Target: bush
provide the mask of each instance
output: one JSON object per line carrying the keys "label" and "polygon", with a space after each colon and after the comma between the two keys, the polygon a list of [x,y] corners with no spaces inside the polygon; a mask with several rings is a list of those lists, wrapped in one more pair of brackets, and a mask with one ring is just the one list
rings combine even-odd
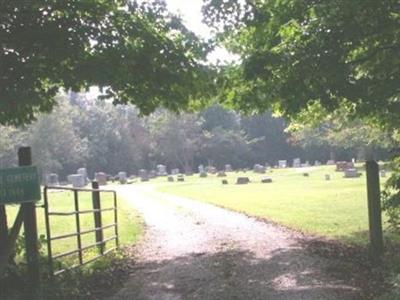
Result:
{"label": "bush", "polygon": [[388,179],[385,186],[385,190],[382,193],[382,208],[387,213],[388,219],[389,227],[396,232],[400,233],[400,157],[393,160],[392,169],[393,170],[392,175]]}

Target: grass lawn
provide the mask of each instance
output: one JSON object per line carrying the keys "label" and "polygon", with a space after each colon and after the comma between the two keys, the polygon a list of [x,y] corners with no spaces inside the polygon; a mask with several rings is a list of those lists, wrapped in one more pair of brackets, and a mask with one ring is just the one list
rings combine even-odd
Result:
{"label": "grass lawn", "polygon": [[[133,244],[142,231],[142,222],[129,202],[122,198],[118,198],[118,216],[120,245]],[[73,193],[69,191],[51,191],[49,194],[49,211],[58,212],[69,212],[74,211],[74,202]],[[50,216],[51,232],[52,237],[76,232],[76,226],[75,215],[70,216]],[[67,239],[56,240],[52,242],[52,247],[53,255],[73,250],[77,248],[77,237],[65,238]],[[93,214],[80,214],[81,231],[89,230],[95,228]],[[87,192],[79,192],[79,204],[81,210],[85,210],[92,209],[91,193]],[[44,209],[38,207],[37,212],[38,227],[39,235],[46,235]],[[111,193],[101,193],[101,202],[102,208],[113,207],[113,198]],[[105,211],[102,216],[102,222],[103,226],[109,225],[114,223],[114,211]],[[9,226],[10,228],[18,210],[18,206],[6,206]],[[95,243],[95,233],[82,235],[82,247]],[[92,251],[85,251],[84,260],[87,260],[96,255],[97,251],[94,247]],[[104,229],[104,238],[115,236],[114,228]],[[68,259],[63,259],[63,263],[73,264],[77,262],[77,255],[73,255]],[[47,254],[47,246],[45,242],[42,245],[42,251]],[[114,240],[107,243],[107,249],[115,245]],[[38,206],[44,204],[39,201]]]}
{"label": "grass lawn", "polygon": [[[199,178],[197,174],[186,178],[185,182],[166,183],[166,178],[160,178],[153,182],[157,182],[157,189],[160,191],[214,204],[250,215],[267,219],[307,233],[311,233],[352,243],[363,244],[368,241],[368,226],[366,180],[365,173],[359,178],[343,178],[343,173],[335,171],[335,166],[323,166],[304,169],[275,169],[266,175],[273,178],[273,183],[264,184],[259,181],[264,175],[256,174],[251,171],[245,173],[227,173],[229,185],[221,185],[221,179],[212,174],[205,178]],[[251,183],[247,185],[238,185],[234,184],[238,176],[246,176],[250,178]],[[325,174],[331,174],[331,181],[325,181]],[[309,172],[309,177],[302,176],[305,171]]]}

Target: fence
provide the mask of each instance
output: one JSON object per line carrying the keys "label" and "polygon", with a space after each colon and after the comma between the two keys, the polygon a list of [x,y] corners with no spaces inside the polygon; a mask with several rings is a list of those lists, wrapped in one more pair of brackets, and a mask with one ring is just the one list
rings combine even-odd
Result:
{"label": "fence", "polygon": [[[46,186],[44,189],[44,203],[46,228],[48,257],[48,265],[50,274],[57,275],[69,270],[85,265],[114,250],[119,247],[118,227],[117,196],[115,191],[109,190],[100,190],[97,182],[93,182],[92,189],[80,188],[73,188],[53,186]],[[69,191],[73,193],[73,210],[69,211],[52,211],[49,199],[49,190],[57,191]],[[51,222],[50,218],[56,217],[58,218],[75,216],[75,228],[74,232],[65,233],[53,236]],[[77,247],[68,251],[53,255],[52,242],[72,238],[76,237],[76,243]],[[58,270],[54,270],[54,264],[57,259],[63,258],[74,255],[78,255],[78,263],[68,267],[62,268]],[[92,195],[92,209],[81,209],[79,195],[83,192],[90,192]],[[94,228],[82,230],[81,223],[81,215],[93,214],[94,220]],[[101,204],[100,195],[103,193],[111,193],[113,197],[112,201],[113,207],[101,208]],[[113,223],[102,226],[102,213],[109,211],[113,212]],[[83,245],[82,240],[82,236],[95,234],[95,243],[87,245]],[[96,247],[99,254],[87,260],[84,259],[84,252]],[[110,237],[104,238],[103,230],[114,228],[114,235]],[[106,250],[106,243],[115,241],[115,246]]]}

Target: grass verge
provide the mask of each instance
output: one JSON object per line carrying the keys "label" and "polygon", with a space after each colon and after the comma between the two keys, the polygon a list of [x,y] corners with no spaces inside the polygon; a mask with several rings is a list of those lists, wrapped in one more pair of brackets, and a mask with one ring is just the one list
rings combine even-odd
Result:
{"label": "grass verge", "polygon": [[[360,178],[343,178],[343,173],[335,172],[334,166],[323,166],[304,169],[278,169],[266,175],[271,177],[274,182],[265,184],[261,183],[261,177],[266,176],[251,172],[243,173],[228,173],[228,185],[221,185],[221,179],[211,174],[206,178],[200,178],[196,175],[190,177],[186,177],[186,181],[182,183],[159,183],[157,190],[209,203],[272,221],[306,233],[332,238],[343,242],[365,245],[368,240],[368,224],[367,201],[365,172]],[[247,185],[238,185],[234,184],[238,176],[250,177],[251,183]],[[325,174],[330,174],[331,180],[325,180]],[[310,176],[304,177],[305,171]]]}

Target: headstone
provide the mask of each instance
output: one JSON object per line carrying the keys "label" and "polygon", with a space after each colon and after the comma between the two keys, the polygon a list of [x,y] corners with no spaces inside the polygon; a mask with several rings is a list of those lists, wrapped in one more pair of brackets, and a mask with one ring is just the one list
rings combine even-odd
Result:
{"label": "headstone", "polygon": [[268,177],[263,177],[261,180],[262,183],[272,183],[272,178]]}
{"label": "headstone", "polygon": [[50,173],[45,176],[45,184],[49,186],[55,186],[59,185],[59,179],[58,175],[54,173]]}
{"label": "headstone", "polygon": [[144,182],[149,181],[149,175],[147,170],[145,169],[140,169],[138,174],[140,178],[141,181]]}
{"label": "headstone", "polygon": [[172,176],[168,176],[168,179],[167,177],[168,182],[174,182],[174,177]]}
{"label": "headstone", "polygon": [[287,160],[279,160],[278,163],[278,167],[281,168],[287,168]]}
{"label": "headstone", "polygon": [[157,176],[166,176],[168,175],[166,166],[161,164],[160,164],[156,166],[157,172]]}
{"label": "headstone", "polygon": [[266,169],[263,165],[257,164],[256,163],[253,167],[253,170],[255,173],[264,174],[266,173]]}
{"label": "headstone", "polygon": [[328,160],[326,164],[327,165],[335,165],[336,161],[335,163],[335,160]]}
{"label": "headstone", "polygon": [[293,168],[300,168],[301,166],[301,160],[300,158],[296,158],[294,159],[293,160]]}
{"label": "headstone", "polygon": [[325,174],[325,179],[326,181],[330,181],[331,179],[331,178],[330,174]]}
{"label": "headstone", "polygon": [[152,169],[149,173],[149,178],[152,179],[157,177],[157,171],[153,170]]}
{"label": "headstone", "polygon": [[199,165],[198,168],[198,172],[200,173],[205,172],[204,167],[203,165]]}
{"label": "headstone", "polygon": [[304,173],[303,174],[304,177],[309,177],[309,173],[306,172]]}
{"label": "headstone", "polygon": [[344,170],[345,174],[344,178],[356,178],[361,176],[361,173],[358,172],[357,169],[353,168],[349,168]]}
{"label": "headstone", "polygon": [[250,181],[248,177],[238,177],[236,183],[237,184],[239,185],[248,184]]}
{"label": "headstone", "polygon": [[118,177],[120,184],[126,184],[127,182],[127,173],[125,172],[119,172],[118,175]]}
{"label": "headstone", "polygon": [[232,171],[232,166],[230,164],[226,164],[225,167],[225,172],[232,172],[233,170]]}
{"label": "headstone", "polygon": [[217,173],[217,169],[213,166],[207,166],[205,169],[206,172],[213,174]]}
{"label": "headstone", "polygon": [[88,176],[87,169],[85,168],[80,168],[77,170],[77,174],[81,174],[84,178],[85,182],[85,185],[89,183],[90,179],[89,181]]}
{"label": "headstone", "polygon": [[321,166],[321,162],[317,160],[314,162],[314,166]]}
{"label": "headstone", "polygon": [[385,178],[386,176],[386,170],[380,170],[380,177]]}
{"label": "headstone", "polygon": [[171,175],[178,175],[180,172],[181,171],[177,168],[171,170]]}
{"label": "headstone", "polygon": [[185,174],[187,176],[192,176],[193,174],[193,172],[191,171],[186,171]]}
{"label": "headstone", "polygon": [[202,178],[206,178],[207,177],[207,173],[204,171],[202,172],[200,172],[199,177]]}
{"label": "headstone", "polygon": [[222,183],[223,185],[227,185],[228,184],[228,180],[224,179],[223,178]]}
{"label": "headstone", "polygon": [[225,172],[223,171],[219,171],[217,175],[217,177],[226,177],[227,176]]}
{"label": "headstone", "polygon": [[343,161],[340,161],[336,162],[336,171],[345,171],[347,169],[353,169],[354,167],[354,163],[352,162]]}
{"label": "headstone", "polygon": [[95,174],[95,179],[98,183],[100,185],[106,185],[107,183],[107,175],[103,172],[98,172],[96,173]]}
{"label": "headstone", "polygon": [[78,174],[70,174],[72,175],[68,175],[67,178],[68,182],[73,186],[71,187],[77,188],[81,188],[85,186],[86,184],[85,180],[83,176],[84,175]]}
{"label": "headstone", "polygon": [[182,175],[184,174],[178,174],[177,179],[178,182],[184,182],[185,180],[184,176]]}

